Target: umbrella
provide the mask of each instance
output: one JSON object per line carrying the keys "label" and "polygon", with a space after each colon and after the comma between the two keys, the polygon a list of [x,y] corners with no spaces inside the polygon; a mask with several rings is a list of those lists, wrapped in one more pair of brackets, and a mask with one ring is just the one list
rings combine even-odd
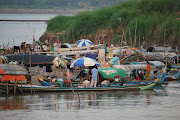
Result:
{"label": "umbrella", "polygon": [[93,44],[90,40],[86,39],[82,39],[78,41],[77,42],[77,47],[80,47],[93,45]]}
{"label": "umbrella", "polygon": [[70,67],[72,68],[73,67],[79,67],[88,66],[92,66],[97,65],[95,66],[100,66],[100,64],[95,60],[91,58],[85,57],[81,58],[80,58],[76,60],[72,63]]}

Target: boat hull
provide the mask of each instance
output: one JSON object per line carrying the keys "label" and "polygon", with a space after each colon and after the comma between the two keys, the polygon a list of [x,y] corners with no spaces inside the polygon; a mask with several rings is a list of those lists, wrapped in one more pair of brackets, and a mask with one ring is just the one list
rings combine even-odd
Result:
{"label": "boat hull", "polygon": [[156,83],[152,83],[145,85],[131,86],[127,86],[111,87],[86,87],[88,88],[84,87],[83,88],[79,87],[54,87],[42,86],[38,86],[32,85],[32,88],[31,85],[26,85],[18,86],[18,89],[24,92],[31,92],[31,88],[32,90],[32,92],[65,92],[80,91],[134,91],[151,89]]}
{"label": "boat hull", "polygon": [[180,73],[176,73],[178,74],[168,75],[167,75],[164,81],[171,81],[176,80],[180,80]]}
{"label": "boat hull", "polygon": [[[7,84],[2,84],[1,82],[0,87],[0,92],[2,92],[2,93],[7,91]],[[14,85],[10,85],[9,83],[8,88],[8,92],[12,90],[14,87]]]}

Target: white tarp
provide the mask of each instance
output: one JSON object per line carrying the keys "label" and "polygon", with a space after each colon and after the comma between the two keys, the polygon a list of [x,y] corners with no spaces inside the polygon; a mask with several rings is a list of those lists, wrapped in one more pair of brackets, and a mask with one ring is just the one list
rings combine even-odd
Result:
{"label": "white tarp", "polygon": [[[120,69],[120,68],[125,70],[126,71],[128,75],[132,72],[133,69],[136,69],[140,71],[142,70],[142,71],[146,70],[147,65],[143,65],[137,64],[139,65],[114,65],[113,67],[116,69]],[[157,71],[157,68],[155,66],[151,66],[152,68],[151,74],[152,73],[154,72],[152,71]]]}

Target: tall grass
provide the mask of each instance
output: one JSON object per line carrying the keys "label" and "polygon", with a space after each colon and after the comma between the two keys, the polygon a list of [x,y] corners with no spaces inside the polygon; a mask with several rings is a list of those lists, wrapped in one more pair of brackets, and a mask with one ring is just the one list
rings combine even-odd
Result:
{"label": "tall grass", "polygon": [[[149,39],[153,39],[153,36],[158,36],[161,42],[164,38],[164,33],[166,32],[166,40],[167,39],[173,38],[175,35],[174,39],[178,40],[179,31],[179,21],[176,20],[175,15],[174,13],[179,10],[180,10],[179,6],[180,4],[179,0],[129,0],[116,5],[112,7],[100,9],[95,11],[89,11],[80,13],[74,16],[58,16],[49,21],[48,25],[47,30],[48,31],[56,33],[59,32],[66,31],[65,37],[64,37],[68,42],[72,41],[72,30],[74,34],[74,37],[76,40],[89,35],[93,35],[96,34],[97,30],[102,30],[107,27],[110,26],[118,35],[122,34],[122,30],[118,30],[122,27],[125,30],[127,39],[129,39],[129,30],[131,34],[131,37],[135,36],[135,31],[136,25],[137,23],[137,31],[136,36],[142,38]],[[118,42],[117,38],[114,38],[114,41]],[[166,31],[165,30],[165,25],[166,27]]]}

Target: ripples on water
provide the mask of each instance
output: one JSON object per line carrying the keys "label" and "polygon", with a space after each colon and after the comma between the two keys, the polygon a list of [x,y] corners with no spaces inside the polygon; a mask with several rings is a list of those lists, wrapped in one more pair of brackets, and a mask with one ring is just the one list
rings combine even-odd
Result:
{"label": "ripples on water", "polygon": [[179,102],[180,94],[180,82],[170,82],[168,86],[163,91],[162,89],[146,91],[133,91],[123,92],[119,91],[113,92],[115,91],[107,92],[80,92],[78,98],[78,93],[67,92],[59,93],[47,93],[25,94],[21,94],[14,96],[14,95],[7,97],[1,95],[0,100],[0,120],[29,120],[33,119],[42,120],[47,120],[51,119],[52,120],[61,119],[66,120],[64,119],[70,120],[74,119],[81,120],[87,119],[88,120],[110,120],[108,119],[117,120],[123,119],[128,120],[134,119],[147,120],[168,120],[170,119],[175,120],[179,120],[180,100]]}

